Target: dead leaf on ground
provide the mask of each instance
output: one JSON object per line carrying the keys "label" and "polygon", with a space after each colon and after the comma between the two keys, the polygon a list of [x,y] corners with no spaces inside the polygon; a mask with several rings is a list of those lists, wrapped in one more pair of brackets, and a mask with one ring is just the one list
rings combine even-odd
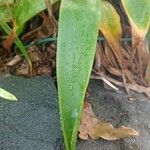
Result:
{"label": "dead leaf on ground", "polygon": [[12,58],[9,62],[7,62],[6,66],[11,67],[15,66],[16,65],[22,61],[23,59],[21,56],[17,55],[16,56]]}
{"label": "dead leaf on ground", "polygon": [[84,103],[84,105],[81,120],[79,130],[79,138],[86,140],[90,137],[93,139],[104,138],[102,139],[109,140],[116,140],[122,138],[133,136],[135,136],[139,135],[138,132],[133,129],[128,127],[122,126],[118,128],[115,128],[109,123],[104,122],[96,118],[96,117],[92,110],[91,105],[87,102]]}
{"label": "dead leaf on ground", "polygon": [[[122,43],[122,47],[124,52],[123,54],[124,68],[123,70],[119,69],[118,63],[113,53],[112,49],[106,41],[99,43],[97,43],[95,60],[94,65],[93,71],[94,75],[101,77],[98,79],[106,78],[110,82],[114,84],[122,87],[122,83],[123,83],[123,87],[125,87],[127,93],[130,97],[130,91],[133,90],[139,93],[143,93],[149,98],[150,98],[149,89],[150,80],[149,76],[150,64],[149,66],[150,58],[148,48],[146,40],[142,40],[144,41],[137,47],[137,53],[135,54],[135,58],[133,59],[133,63],[131,63],[132,52],[132,48],[129,44]],[[119,85],[118,83],[119,80]],[[140,91],[139,89],[140,86]]]}
{"label": "dead leaf on ground", "polygon": [[[56,45],[52,43],[52,44],[45,47],[45,49],[41,49],[36,46],[33,46],[28,49],[29,55],[31,59],[32,65],[32,76],[41,75],[41,74],[52,75],[54,69],[55,71],[55,66],[56,50]],[[8,71],[12,74],[19,75],[20,77],[20,75],[28,77],[30,76],[29,69],[29,65],[21,56],[17,55],[16,56],[11,59],[11,60],[7,62],[6,66]]]}

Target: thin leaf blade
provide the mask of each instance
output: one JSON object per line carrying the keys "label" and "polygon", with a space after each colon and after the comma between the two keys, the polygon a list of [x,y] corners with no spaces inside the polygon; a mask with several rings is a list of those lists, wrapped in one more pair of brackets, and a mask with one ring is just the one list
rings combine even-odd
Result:
{"label": "thin leaf blade", "polygon": [[4,99],[13,101],[17,101],[17,98],[15,97],[16,96],[11,93],[1,88],[0,89],[0,97],[4,98]]}
{"label": "thin leaf blade", "polygon": [[[17,46],[21,51],[23,55],[30,65],[31,67],[31,61],[27,51],[22,43],[18,37],[16,37],[15,43]],[[7,23],[0,21],[0,24],[4,31],[9,35],[12,31],[12,30],[7,24]]]}
{"label": "thin leaf blade", "polygon": [[118,14],[111,4],[110,3],[106,1],[102,1],[101,4],[101,10],[103,15],[102,16],[100,23],[100,29],[104,35],[107,40],[109,41],[116,42],[120,41],[121,35],[122,35],[122,31],[121,27],[120,18]]}
{"label": "thin leaf blade", "polygon": [[107,41],[111,47],[117,60],[120,65],[122,65],[122,58],[123,60],[122,55],[123,57],[122,51],[120,44],[121,34],[122,36],[122,30],[121,25],[120,18],[117,12],[111,4],[107,1],[102,1],[101,4],[101,8],[100,6],[102,13],[102,15],[100,23],[100,30],[103,34]]}

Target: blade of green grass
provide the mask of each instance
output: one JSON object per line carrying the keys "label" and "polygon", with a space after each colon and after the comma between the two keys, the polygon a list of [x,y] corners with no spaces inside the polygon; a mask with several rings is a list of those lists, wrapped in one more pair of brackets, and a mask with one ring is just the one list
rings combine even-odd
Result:
{"label": "blade of green grass", "polygon": [[17,101],[17,99],[14,95],[7,91],[1,88],[0,89],[0,97],[4,98],[4,99],[13,101]]}
{"label": "blade of green grass", "polygon": [[[16,37],[15,43],[20,50],[23,55],[30,65],[31,65],[31,61],[29,57],[28,53],[24,46],[18,37]],[[10,34],[12,30],[7,24],[7,23],[0,21],[0,24],[4,31],[8,34]]]}
{"label": "blade of green grass", "polygon": [[98,0],[93,1],[93,0],[62,0],[61,3],[59,22],[58,40],[57,47],[57,78],[58,84],[59,104],[60,110],[61,122],[65,143],[66,150],[75,150],[76,138],[82,109],[83,101],[88,83],[90,75],[95,53],[98,30],[100,19],[100,1]]}

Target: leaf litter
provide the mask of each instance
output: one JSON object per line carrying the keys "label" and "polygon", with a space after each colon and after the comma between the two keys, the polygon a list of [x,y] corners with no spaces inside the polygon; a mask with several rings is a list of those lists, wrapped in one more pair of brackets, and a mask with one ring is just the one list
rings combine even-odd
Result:
{"label": "leaf litter", "polygon": [[81,120],[79,128],[79,138],[83,140],[87,140],[89,137],[93,139],[97,139],[102,138],[109,141],[117,140],[122,138],[134,136],[138,136],[140,134],[135,130],[133,129],[128,127],[122,126],[118,128],[114,128],[112,124],[104,122],[104,121],[99,120],[93,112],[91,106],[88,102],[85,101],[83,106],[83,110],[81,118]]}
{"label": "leaf litter", "polygon": [[[6,67],[7,65],[7,70],[12,74],[25,76],[29,77],[30,76],[32,75],[33,76],[44,74],[52,75],[55,71],[56,49],[56,43],[54,42],[52,42],[48,44],[34,45],[28,48],[28,52],[32,63],[32,74],[30,75],[30,68],[28,63],[24,60],[20,54],[15,55],[11,60],[7,62]],[[34,39],[34,41],[38,41],[39,39],[51,36],[51,37],[55,37],[57,33],[57,21],[55,20],[53,15],[51,15],[51,17],[43,11],[43,12],[40,13],[40,18],[42,18],[42,23],[39,27],[35,28],[31,24],[31,28],[29,25],[30,31],[23,35],[22,40],[26,43],[28,43]],[[8,35],[7,39],[3,41],[3,48],[10,50],[14,41],[16,36],[15,35],[15,34],[10,33],[12,34]],[[4,43],[9,43],[7,42],[11,43],[8,45]]]}

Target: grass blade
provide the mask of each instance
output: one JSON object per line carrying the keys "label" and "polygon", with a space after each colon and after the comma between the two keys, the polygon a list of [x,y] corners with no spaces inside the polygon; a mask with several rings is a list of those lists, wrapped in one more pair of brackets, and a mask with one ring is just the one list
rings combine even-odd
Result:
{"label": "grass blade", "polygon": [[[31,61],[29,57],[28,53],[24,46],[18,37],[16,37],[15,43],[22,53],[23,55],[30,65],[31,65]],[[10,34],[12,30],[11,29],[7,24],[7,23],[0,21],[0,24],[4,31],[8,34]]]}
{"label": "grass blade", "polygon": [[13,101],[17,101],[17,99],[14,95],[7,91],[1,88],[0,89],[0,97],[1,97],[5,99]]}

